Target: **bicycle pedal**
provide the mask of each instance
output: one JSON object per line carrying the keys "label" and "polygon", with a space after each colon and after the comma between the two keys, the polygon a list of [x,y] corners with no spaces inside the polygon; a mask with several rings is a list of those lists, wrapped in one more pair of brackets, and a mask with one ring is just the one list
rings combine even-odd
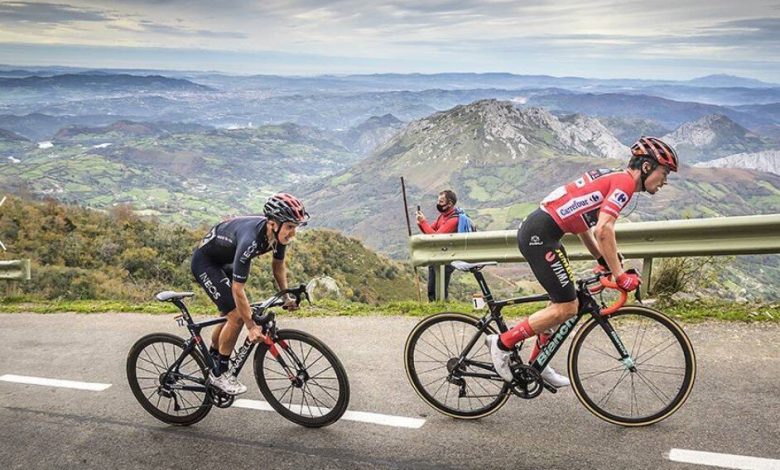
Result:
{"label": "bicycle pedal", "polygon": [[554,394],[556,394],[558,390],[558,388],[550,384],[543,380],[542,379],[542,383],[543,387],[551,393]]}

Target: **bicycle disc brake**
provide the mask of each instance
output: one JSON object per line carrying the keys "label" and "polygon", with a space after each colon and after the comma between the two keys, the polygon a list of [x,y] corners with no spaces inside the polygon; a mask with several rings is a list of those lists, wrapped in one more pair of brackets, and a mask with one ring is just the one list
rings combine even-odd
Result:
{"label": "bicycle disc brake", "polygon": [[530,366],[522,364],[513,364],[512,369],[514,379],[512,383],[512,392],[519,397],[526,399],[531,399],[540,395],[544,389],[543,380],[539,372],[534,368]]}

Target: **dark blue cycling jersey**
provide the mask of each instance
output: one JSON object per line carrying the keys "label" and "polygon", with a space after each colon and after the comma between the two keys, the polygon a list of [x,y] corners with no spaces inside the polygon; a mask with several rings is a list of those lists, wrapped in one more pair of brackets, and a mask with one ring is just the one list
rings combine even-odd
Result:
{"label": "dark blue cycling jersey", "polygon": [[214,226],[202,240],[199,249],[211,261],[215,264],[232,266],[232,279],[237,282],[245,283],[248,276],[251,259],[262,254],[273,251],[273,258],[277,260],[284,260],[286,246],[279,243],[271,244],[267,237],[266,227],[267,219],[262,216],[247,216],[230,219]]}

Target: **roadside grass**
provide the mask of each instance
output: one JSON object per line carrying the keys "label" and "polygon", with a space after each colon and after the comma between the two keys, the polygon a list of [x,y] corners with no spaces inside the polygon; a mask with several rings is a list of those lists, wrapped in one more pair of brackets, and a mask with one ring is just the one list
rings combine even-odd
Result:
{"label": "roadside grass", "polygon": [[[321,300],[312,305],[305,304],[300,310],[292,312],[282,312],[282,315],[301,317],[334,316],[401,316],[424,317],[443,311],[460,312],[482,316],[486,310],[475,311],[470,303],[460,302],[419,303],[415,301],[398,301],[376,305],[352,302],[328,300]],[[61,301],[43,301],[20,297],[0,298],[0,313],[88,313],[124,312],[158,314],[174,314],[179,312],[175,305],[165,302],[146,302],[138,303],[123,301],[89,300]],[[696,302],[669,304],[652,306],[661,310],[673,318],[688,322],[711,320],[749,322],[780,322],[780,303],[759,304],[755,303],[741,303],[718,301],[702,301]],[[530,314],[543,307],[545,303],[532,303],[521,305],[509,306],[503,310],[504,316],[510,319],[517,319]],[[195,301],[186,303],[192,315],[211,315],[216,313],[213,306],[204,302]]]}

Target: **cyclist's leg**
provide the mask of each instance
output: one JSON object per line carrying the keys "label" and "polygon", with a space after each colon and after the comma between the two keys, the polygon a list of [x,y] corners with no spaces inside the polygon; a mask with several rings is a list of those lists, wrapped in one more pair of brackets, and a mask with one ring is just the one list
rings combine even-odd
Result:
{"label": "cyclist's leg", "polygon": [[[218,308],[221,315],[227,315],[236,309],[230,285],[230,277],[229,273],[225,271],[224,267],[211,261],[207,256],[196,249],[192,256],[191,269],[194,277]],[[219,352],[220,348],[220,338],[225,324],[220,324],[212,332],[212,340],[211,347]],[[230,321],[231,316],[228,316],[228,324]]]}
{"label": "cyclist's leg", "polygon": [[523,223],[518,231],[518,244],[521,252],[528,263],[537,279],[550,296],[551,300],[547,307],[533,314],[505,333],[501,335],[500,345],[510,349],[518,342],[558,325],[576,313],[578,305],[573,277],[568,258],[560,240],[563,234],[550,216],[538,208]]}

